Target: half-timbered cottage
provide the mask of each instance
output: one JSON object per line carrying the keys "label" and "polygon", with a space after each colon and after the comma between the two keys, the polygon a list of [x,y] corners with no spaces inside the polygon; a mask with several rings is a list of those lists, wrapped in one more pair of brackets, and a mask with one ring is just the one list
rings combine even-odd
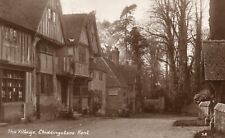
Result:
{"label": "half-timbered cottage", "polygon": [[[62,97],[66,97],[64,99],[68,106],[71,105],[71,108],[76,111],[81,112],[89,108],[89,97],[88,82],[93,78],[89,69],[90,67],[90,63],[95,57],[100,55],[100,47],[97,29],[96,24],[95,13],[91,13],[89,14],[69,14],[63,15],[63,25],[66,47],[62,49],[59,53],[58,62],[58,69],[59,67],[58,73],[61,77],[63,81],[69,79],[64,77],[68,75],[72,77],[71,84],[74,87],[69,91],[67,93],[63,92],[66,89],[61,89],[63,94]],[[63,87],[69,87],[65,86],[61,85]]]}
{"label": "half-timbered cottage", "polygon": [[56,74],[55,59],[57,50],[64,45],[64,40],[62,31],[61,18],[62,12],[60,2],[59,0],[0,0],[0,74],[0,115],[1,119],[6,120],[25,118],[36,113],[38,117],[48,112],[51,112],[49,106],[53,105],[58,102],[60,102],[56,92]]}

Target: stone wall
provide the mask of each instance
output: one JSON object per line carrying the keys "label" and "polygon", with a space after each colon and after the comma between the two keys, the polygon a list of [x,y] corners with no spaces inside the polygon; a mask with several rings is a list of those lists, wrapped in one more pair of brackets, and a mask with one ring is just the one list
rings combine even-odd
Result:
{"label": "stone wall", "polygon": [[[165,101],[164,97],[161,97],[157,99],[145,99],[144,103],[144,107],[147,108],[148,108],[152,107],[153,109],[152,110],[159,112],[163,112],[165,108]],[[151,110],[150,108],[149,110]]]}
{"label": "stone wall", "polygon": [[214,111],[214,118],[215,128],[217,131],[221,131],[221,132],[225,133],[225,104],[219,103],[215,106]]}

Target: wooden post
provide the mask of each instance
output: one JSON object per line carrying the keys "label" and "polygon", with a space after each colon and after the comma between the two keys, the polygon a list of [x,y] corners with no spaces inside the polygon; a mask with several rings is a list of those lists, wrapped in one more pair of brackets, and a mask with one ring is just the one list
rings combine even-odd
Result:
{"label": "wooden post", "polygon": [[74,81],[72,77],[71,81],[70,79],[68,85],[69,83],[68,88],[69,86],[68,90],[69,88],[69,112],[73,112],[73,88],[74,82],[73,84]]}
{"label": "wooden post", "polygon": [[82,86],[79,86],[79,112],[82,113]]}
{"label": "wooden post", "polygon": [[3,73],[2,75],[2,70],[0,70],[0,120],[3,120],[3,109],[2,96],[2,77]]}
{"label": "wooden post", "polygon": [[35,76],[38,76],[36,77],[37,79],[37,83],[36,87],[37,85],[36,97],[37,97],[36,101],[37,115],[37,119],[40,119],[41,117],[40,113],[41,115],[40,109],[40,80],[41,80],[40,76],[41,78],[40,74]]}

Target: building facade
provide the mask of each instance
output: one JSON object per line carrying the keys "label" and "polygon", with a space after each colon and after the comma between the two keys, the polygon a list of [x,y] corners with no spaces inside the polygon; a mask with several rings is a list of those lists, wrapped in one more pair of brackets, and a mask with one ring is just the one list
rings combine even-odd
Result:
{"label": "building facade", "polygon": [[26,119],[30,117],[34,117],[46,119],[52,119],[58,116],[61,111],[72,111],[76,110],[81,111],[86,107],[88,99],[88,83],[91,79],[90,72],[90,61],[100,55],[100,48],[99,41],[94,13],[78,15],[63,15],[60,2],[59,0],[22,0],[18,1],[12,0],[0,0],[1,7],[0,12],[0,96],[0,119],[8,121],[15,120]]}

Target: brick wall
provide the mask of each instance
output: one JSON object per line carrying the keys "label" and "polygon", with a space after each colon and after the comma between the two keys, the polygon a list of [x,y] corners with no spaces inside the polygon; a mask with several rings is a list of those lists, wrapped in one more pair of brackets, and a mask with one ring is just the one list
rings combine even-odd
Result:
{"label": "brick wall", "polygon": [[214,115],[215,129],[218,131],[220,131],[225,133],[225,104],[219,103],[215,106],[214,111],[214,113],[215,117]]}

